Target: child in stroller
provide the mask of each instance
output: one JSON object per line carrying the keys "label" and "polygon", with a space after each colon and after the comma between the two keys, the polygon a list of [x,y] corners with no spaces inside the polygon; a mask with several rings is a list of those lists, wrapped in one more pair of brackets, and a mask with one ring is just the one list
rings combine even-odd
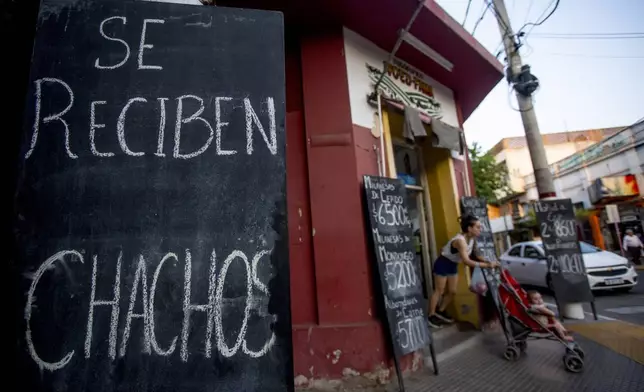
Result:
{"label": "child in stroller", "polygon": [[[565,348],[565,353],[563,357],[564,366],[571,372],[579,372],[583,370],[584,362],[584,352],[571,336],[567,336],[565,329],[555,318],[553,312],[546,308],[540,296],[533,295],[533,299],[529,298],[528,294],[510,274],[508,270],[502,269],[498,286],[499,302],[499,310],[502,317],[502,325],[507,342],[507,346],[504,355],[505,359],[512,361],[518,360],[521,354],[527,349],[527,341],[545,339],[561,343]],[[536,306],[531,311],[531,306]]]}
{"label": "child in stroller", "polygon": [[536,320],[550,329],[556,331],[557,335],[564,340],[571,342],[574,340],[568,333],[564,327],[559,321],[555,319],[555,313],[547,308],[540,293],[534,290],[532,291],[528,291],[528,298],[531,304],[529,310],[534,315]]}

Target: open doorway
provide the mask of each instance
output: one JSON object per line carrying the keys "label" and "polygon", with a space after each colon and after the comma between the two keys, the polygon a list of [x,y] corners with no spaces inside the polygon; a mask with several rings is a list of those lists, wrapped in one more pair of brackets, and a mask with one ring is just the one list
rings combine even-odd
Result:
{"label": "open doorway", "polygon": [[393,140],[393,152],[397,177],[405,183],[408,198],[409,216],[412,223],[413,240],[415,245],[416,263],[419,269],[418,273],[422,277],[423,289],[427,299],[431,295],[432,287],[432,241],[434,241],[431,228],[431,214],[427,207],[430,202],[428,187],[424,178],[425,173],[421,155],[418,147],[401,140]]}

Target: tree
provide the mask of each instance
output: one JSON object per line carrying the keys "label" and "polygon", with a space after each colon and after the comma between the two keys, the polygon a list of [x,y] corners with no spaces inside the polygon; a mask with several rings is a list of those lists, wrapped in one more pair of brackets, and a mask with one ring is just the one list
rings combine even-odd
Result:
{"label": "tree", "polygon": [[482,153],[480,145],[474,143],[472,147],[468,148],[472,165],[472,169],[476,190],[478,196],[486,198],[488,202],[496,202],[498,198],[502,198],[513,194],[508,182],[509,178],[507,166],[502,163],[497,163],[494,157],[489,152]]}

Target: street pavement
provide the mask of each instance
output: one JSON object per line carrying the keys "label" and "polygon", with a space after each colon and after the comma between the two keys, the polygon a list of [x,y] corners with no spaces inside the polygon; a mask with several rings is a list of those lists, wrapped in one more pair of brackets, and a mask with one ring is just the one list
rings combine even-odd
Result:
{"label": "street pavement", "polygon": [[[599,318],[606,321],[618,320],[640,325],[644,325],[644,283],[641,282],[644,277],[644,269],[638,272],[638,284],[630,293],[625,293],[610,291],[598,291],[594,292],[595,298],[595,304]],[[590,304],[587,303],[583,305],[587,320],[591,318],[592,313]],[[553,305],[555,302],[554,298],[546,292],[542,292],[545,301]]]}
{"label": "street pavement", "polygon": [[[571,391],[604,392],[640,392],[644,390],[644,365],[592,341],[579,336],[574,337],[585,351],[585,367],[582,373],[574,374],[565,370],[562,359],[565,350],[560,344],[549,341],[530,341],[524,355],[515,362],[508,362],[501,357],[506,344],[501,334],[486,333],[480,345],[447,360],[439,365],[440,375],[434,376],[427,371],[408,377],[405,382],[407,392],[507,392],[548,392]],[[389,391],[396,391],[391,386]]]}
{"label": "street pavement", "polygon": [[[581,321],[566,320],[565,324],[585,352],[584,371],[577,374],[566,371],[563,362],[564,348],[556,342],[542,340],[529,342],[526,352],[517,362],[509,362],[502,358],[507,343],[499,331],[482,332],[476,344],[439,363],[440,375],[434,376],[431,368],[422,370],[405,377],[405,392],[473,392],[553,392],[566,391],[609,392],[644,392],[644,285],[644,269],[639,274],[639,284],[630,293],[602,292],[594,294],[599,321],[593,319],[590,306],[585,303],[586,319]],[[399,390],[395,378],[389,385],[370,390],[391,392]],[[545,293],[545,300],[554,304],[554,299]],[[368,391],[365,389],[343,389],[339,391]]]}

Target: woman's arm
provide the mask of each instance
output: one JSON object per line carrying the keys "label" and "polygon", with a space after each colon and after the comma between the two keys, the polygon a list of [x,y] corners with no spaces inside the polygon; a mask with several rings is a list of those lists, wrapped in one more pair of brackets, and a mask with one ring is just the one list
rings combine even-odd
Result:
{"label": "woman's arm", "polygon": [[494,268],[498,266],[498,262],[490,262],[486,261],[482,262],[476,262],[470,259],[469,255],[467,251],[467,245],[463,239],[459,238],[454,241],[452,245],[458,250],[460,256],[462,261],[467,265],[471,267],[475,267],[478,266],[482,268]]}

